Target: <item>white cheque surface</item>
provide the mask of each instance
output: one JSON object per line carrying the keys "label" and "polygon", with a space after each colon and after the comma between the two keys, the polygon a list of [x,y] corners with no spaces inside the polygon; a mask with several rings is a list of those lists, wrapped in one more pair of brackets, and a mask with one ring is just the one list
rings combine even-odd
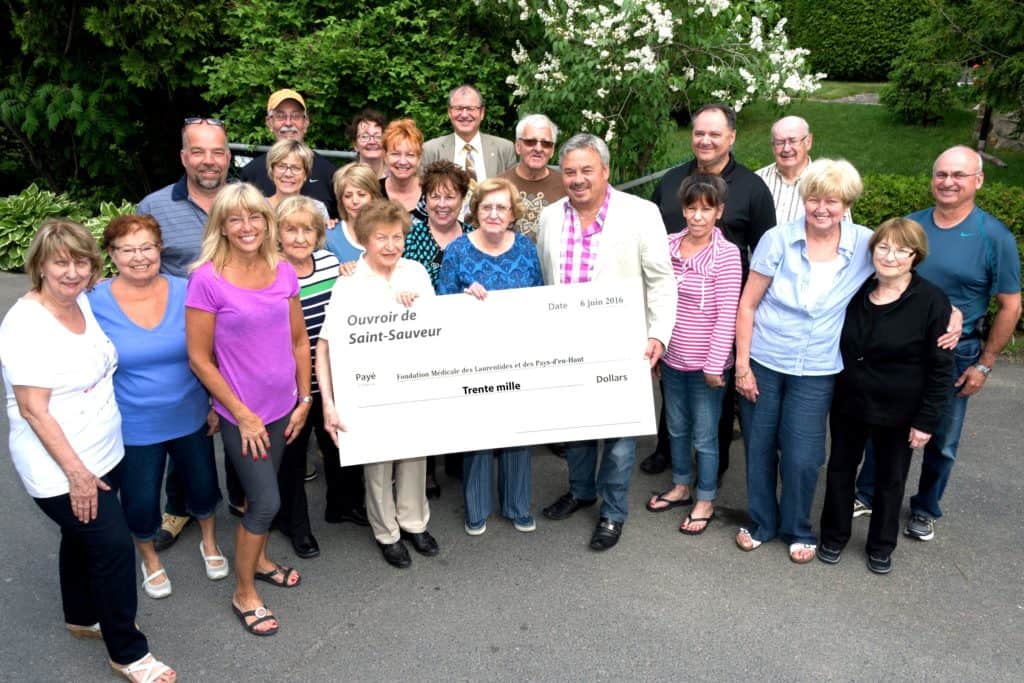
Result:
{"label": "white cheque surface", "polygon": [[648,362],[643,357],[647,339],[642,288],[590,283],[490,292],[484,302],[467,295],[449,295],[418,301],[411,307],[369,308],[356,302],[332,302],[329,333],[332,376],[338,413],[347,430],[339,434],[342,465],[514,446],[656,433],[652,384]]}

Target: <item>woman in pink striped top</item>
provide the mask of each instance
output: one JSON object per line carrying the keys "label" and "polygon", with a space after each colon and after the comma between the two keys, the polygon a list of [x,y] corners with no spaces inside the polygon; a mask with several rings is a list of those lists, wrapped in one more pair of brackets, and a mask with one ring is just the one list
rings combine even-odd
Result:
{"label": "woman in pink striped top", "polygon": [[678,234],[669,235],[669,245],[678,291],[676,320],[670,343],[660,364],[665,412],[671,451],[673,487],[651,498],[646,507],[653,512],[691,503],[694,478],[691,452],[697,451],[696,504],[679,528],[681,534],[696,535],[702,533],[714,516],[713,501],[717,492],[718,448],[717,426],[722,408],[726,375],[732,368],[735,324],[742,279],[741,257],[738,248],[726,239],[716,224],[723,214],[727,185],[720,176],[694,175],[683,180],[678,194],[687,226]]}

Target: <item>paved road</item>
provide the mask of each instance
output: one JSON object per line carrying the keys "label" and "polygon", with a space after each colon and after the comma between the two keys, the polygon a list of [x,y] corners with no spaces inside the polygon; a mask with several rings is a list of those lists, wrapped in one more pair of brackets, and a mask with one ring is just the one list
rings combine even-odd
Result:
{"label": "paved road", "polygon": [[[157,654],[177,668],[183,681],[572,680],[1018,680],[1024,668],[1024,559],[1022,538],[1024,463],[1020,438],[1024,366],[999,365],[984,392],[972,402],[960,458],[944,502],[947,514],[930,543],[901,540],[892,575],[879,578],[865,569],[861,547],[868,523],[857,519],[852,543],[839,566],[790,564],[782,542],[769,543],[752,553],[739,552],[731,539],[743,517],[744,493],[741,445],[733,442],[733,463],[719,497],[718,516],[704,536],[686,538],[675,531],[682,515],[647,513],[642,504],[651,489],[663,487],[669,477],[635,473],[630,499],[632,514],[618,548],[600,555],[585,546],[596,517],[593,508],[560,523],[539,519],[535,534],[519,534],[506,521],[492,518],[485,535],[473,539],[463,533],[457,483],[442,477],[443,497],[432,505],[431,529],[443,547],[438,559],[414,558],[413,568],[400,572],[385,565],[365,528],[324,525],[322,481],[308,484],[314,528],[323,552],[317,560],[295,560],[282,536],[272,537],[271,556],[294,563],[303,573],[302,585],[292,591],[267,587],[261,593],[282,621],[281,633],[263,640],[245,634],[230,611],[231,581],[209,582],[203,573],[194,526],[164,556],[176,592],[163,602],[140,595],[139,621]],[[30,502],[10,465],[4,441],[0,469],[0,681],[112,681],[101,644],[72,639],[62,629],[57,580],[58,529]],[[534,510],[561,494],[566,486],[565,463],[542,449],[534,459]],[[0,310],[5,311],[25,286],[23,277],[0,273]],[[220,512],[218,534],[222,547],[232,556],[234,519]]]}

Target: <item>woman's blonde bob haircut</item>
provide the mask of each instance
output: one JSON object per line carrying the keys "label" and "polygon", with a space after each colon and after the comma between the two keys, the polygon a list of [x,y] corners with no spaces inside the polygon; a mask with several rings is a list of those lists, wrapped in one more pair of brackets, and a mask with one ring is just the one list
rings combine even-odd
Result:
{"label": "woman's blonde bob haircut", "polygon": [[799,184],[800,199],[805,200],[810,197],[838,197],[848,208],[853,205],[863,192],[863,184],[860,175],[854,166],[844,159],[835,160],[826,158],[820,158],[810,163],[804,173]]}
{"label": "woman's blonde bob haircut", "polygon": [[209,261],[218,275],[226,263],[231,249],[226,233],[227,221],[231,214],[240,213],[247,215],[258,213],[262,216],[266,227],[263,240],[259,249],[259,254],[272,269],[276,269],[279,259],[276,219],[273,208],[260,190],[248,183],[235,183],[227,185],[219,191],[211,209],[202,241],[200,255],[197,261],[189,268],[192,272]]}
{"label": "woman's blonde bob haircut", "polygon": [[507,179],[499,177],[491,177],[479,183],[474,190],[470,203],[468,221],[478,227],[480,226],[479,209],[481,203],[487,195],[497,192],[508,192],[511,202],[511,214],[509,229],[525,214],[525,207],[519,191],[512,182]]}
{"label": "woman's blonde bob haircut", "polygon": [[922,226],[914,220],[902,217],[887,219],[875,230],[869,241],[869,249],[873,252],[876,246],[884,241],[892,247],[900,247],[914,251],[912,268],[916,268],[928,255],[928,245],[927,236]]}
{"label": "woman's blonde bob haircut", "polygon": [[314,157],[312,150],[305,144],[296,140],[284,139],[275,143],[267,153],[266,160],[268,177],[273,178],[273,167],[283,162],[292,154],[297,156],[303,167],[307,179],[311,176]]}
{"label": "woman's blonde bob haircut", "polygon": [[343,205],[342,197],[346,187],[350,186],[367,192],[371,196],[371,201],[383,198],[380,188],[380,182],[376,174],[369,165],[359,162],[352,162],[335,171],[332,180],[332,187],[337,203],[338,214],[342,220],[349,222],[351,218]]}
{"label": "woman's blonde bob haircut", "polygon": [[86,259],[90,262],[91,274],[86,289],[91,289],[102,274],[103,262],[100,250],[94,237],[80,224],[65,218],[51,218],[43,221],[33,238],[25,256],[25,270],[31,284],[31,290],[37,292],[41,290],[43,279],[42,273],[44,262],[57,256],[67,256],[73,259]]}
{"label": "woman's blonde bob haircut", "polygon": [[292,221],[292,217],[302,213],[307,214],[309,226],[315,230],[316,236],[315,248],[320,250],[324,247],[326,236],[326,226],[322,215],[313,200],[300,194],[283,200],[276,208],[276,218],[279,237],[284,223]]}

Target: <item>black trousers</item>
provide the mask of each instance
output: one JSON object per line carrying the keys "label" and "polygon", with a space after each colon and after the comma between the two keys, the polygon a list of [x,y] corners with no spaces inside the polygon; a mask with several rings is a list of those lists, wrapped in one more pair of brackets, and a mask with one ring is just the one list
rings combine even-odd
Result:
{"label": "black trousers", "polygon": [[852,509],[855,493],[855,480],[868,437],[873,441],[876,455],[876,486],[866,545],[867,552],[878,557],[888,557],[896,547],[899,533],[900,512],[913,451],[908,442],[910,426],[889,427],[870,424],[851,416],[834,414],[830,416],[832,446],[827,468],[825,500],[821,520],[821,541],[833,547],[845,547],[851,535]]}
{"label": "black trousers", "polygon": [[118,664],[127,665],[145,656],[149,649],[147,639],[135,626],[137,607],[135,549],[117,494],[119,465],[102,479],[111,487],[111,491],[98,491],[97,519],[87,523],[80,522],[72,512],[69,494],[34,499],[39,508],[60,527],[59,576],[65,623],[84,626],[99,623],[110,660]]}
{"label": "black trousers", "polygon": [[[736,409],[735,372],[729,372],[724,392],[722,411],[718,426],[719,459],[718,464],[718,479],[720,480],[728,469],[730,461],[730,448],[733,437],[733,431]],[[667,459],[671,459],[669,440],[665,415],[664,403],[662,401],[658,424],[657,442],[654,452]]]}

